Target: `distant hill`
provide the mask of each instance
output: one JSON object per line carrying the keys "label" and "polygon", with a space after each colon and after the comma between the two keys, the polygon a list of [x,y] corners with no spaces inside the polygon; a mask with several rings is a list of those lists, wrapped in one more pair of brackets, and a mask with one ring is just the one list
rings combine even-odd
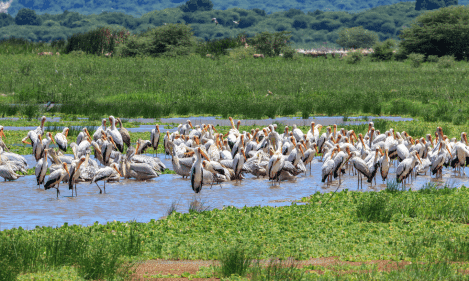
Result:
{"label": "distant hill", "polygon": [[[173,8],[185,3],[185,0],[67,0],[63,1],[53,0],[14,0],[7,12],[14,16],[22,8],[27,8],[35,10],[37,14],[60,14],[65,10],[77,12],[83,15],[99,14],[104,11],[113,12],[119,12],[138,17],[153,10],[163,10],[169,8]],[[248,10],[256,8],[263,10],[268,14],[293,9],[297,9],[305,12],[318,10],[325,11],[339,11],[356,12],[361,11],[379,6],[388,5],[408,1],[390,0],[272,0],[268,1],[258,0],[212,0],[214,10],[226,10],[232,8],[238,8]],[[460,0],[458,4],[468,4],[469,0]]]}
{"label": "distant hill", "polygon": [[[306,12],[294,9],[266,14],[264,10],[232,8],[225,10],[216,10],[192,12],[184,12],[178,8],[170,8],[162,10],[155,10],[138,17],[119,12],[103,12],[99,14],[84,15],[77,12],[66,11],[59,14],[39,14],[32,25],[17,25],[13,17],[5,14],[0,15],[0,39],[12,37],[25,38],[32,41],[49,41],[59,39],[65,39],[76,33],[83,33],[101,26],[106,26],[116,29],[125,28],[134,34],[169,23],[175,23],[190,24],[195,36],[203,40],[210,40],[236,36],[243,32],[250,36],[266,31],[272,32],[283,31],[290,31],[292,35],[291,39],[295,47],[302,47],[307,48],[324,46],[331,47],[339,47],[335,44],[340,29],[361,26],[378,34],[381,41],[390,38],[398,39],[400,31],[410,25],[411,21],[424,12],[415,10],[415,2],[400,2],[392,5],[380,6],[355,13],[341,11],[323,12],[318,10]],[[213,22],[211,18],[217,18],[218,25]]]}

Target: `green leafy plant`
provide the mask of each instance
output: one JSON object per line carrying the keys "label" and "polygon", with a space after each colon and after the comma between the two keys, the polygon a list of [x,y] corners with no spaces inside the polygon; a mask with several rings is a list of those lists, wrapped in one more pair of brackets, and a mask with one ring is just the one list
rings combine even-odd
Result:
{"label": "green leafy plant", "polygon": [[220,264],[219,271],[222,277],[229,277],[233,275],[241,276],[245,276],[249,267],[251,263],[251,259],[248,257],[247,252],[241,245],[237,245],[227,248],[220,253]]}
{"label": "green leafy plant", "polygon": [[373,53],[371,53],[371,56],[372,60],[377,61],[389,61],[393,59],[393,52],[394,48],[397,44],[395,40],[391,39],[387,39],[386,41],[377,43],[373,47]]}
{"label": "green leafy plant", "polygon": [[454,67],[455,63],[455,57],[452,55],[447,55],[443,56],[438,59],[438,64],[437,62],[438,68],[445,69],[449,68]]}
{"label": "green leafy plant", "polygon": [[291,32],[282,31],[274,33],[267,32],[263,32],[257,35],[253,38],[251,40],[252,43],[257,52],[270,57],[277,56],[290,44]]}
{"label": "green leafy plant", "polygon": [[424,60],[425,56],[422,54],[412,53],[408,55],[408,60],[409,60],[412,67],[416,68],[420,67],[421,64]]}
{"label": "green leafy plant", "polygon": [[362,53],[357,51],[358,52],[349,52],[346,57],[345,60],[348,64],[355,64],[359,63],[363,60],[363,56],[364,57]]}
{"label": "green leafy plant", "polygon": [[434,63],[438,62],[439,60],[438,56],[434,55],[429,55],[426,59],[427,62]]}

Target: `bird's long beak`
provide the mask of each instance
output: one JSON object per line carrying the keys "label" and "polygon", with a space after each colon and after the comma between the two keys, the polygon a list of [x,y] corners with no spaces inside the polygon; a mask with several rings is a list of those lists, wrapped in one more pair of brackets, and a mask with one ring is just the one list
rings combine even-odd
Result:
{"label": "bird's long beak", "polygon": [[439,146],[438,152],[440,152],[441,149],[443,144],[441,142]]}
{"label": "bird's long beak", "polygon": [[213,125],[211,125],[212,128],[217,134],[218,132],[216,129]]}
{"label": "bird's long beak", "polygon": [[69,170],[66,163],[63,163],[63,165],[66,171],[70,178],[70,176]]}
{"label": "bird's long beak", "polygon": [[418,153],[416,155],[421,165],[423,165],[420,157]]}
{"label": "bird's long beak", "polygon": [[136,145],[136,151],[135,149],[136,153],[137,155],[138,153],[138,151],[140,144],[138,141]]}
{"label": "bird's long beak", "polygon": [[120,177],[124,177],[122,175],[116,166],[112,167],[117,171],[120,176]]}
{"label": "bird's long beak", "polygon": [[157,132],[160,133],[159,125],[157,123],[156,128]]}
{"label": "bird's long beak", "polygon": [[113,140],[112,136],[109,136],[109,138],[115,149],[117,149],[117,147],[114,141]]}
{"label": "bird's long beak", "polygon": [[301,146],[299,148],[302,155],[304,158],[304,152]]}
{"label": "bird's long beak", "polygon": [[24,140],[23,140],[22,142],[25,144],[33,145],[29,142]]}
{"label": "bird's long beak", "polygon": [[245,154],[245,151],[243,149],[242,153],[245,159],[246,162],[247,158]]}
{"label": "bird's long beak", "polygon": [[189,124],[192,129],[194,129],[194,128],[191,122],[189,120]]}
{"label": "bird's long beak", "polygon": [[200,153],[202,156],[203,157],[208,161],[210,161],[209,157],[201,150],[200,149]]}
{"label": "bird's long beak", "polygon": [[39,139],[41,144],[42,144],[42,137],[43,136],[39,135],[38,136]]}
{"label": "bird's long beak", "polygon": [[468,145],[467,136],[467,134],[464,134],[464,140],[466,144],[466,147]]}
{"label": "bird's long beak", "polygon": [[451,158],[452,158],[452,155],[447,145],[446,148],[448,152],[449,153]]}
{"label": "bird's long beak", "polygon": [[50,138],[51,138],[52,143],[56,144],[55,143],[55,141],[53,137],[51,132],[48,133]]}
{"label": "bird's long beak", "polygon": [[200,142],[198,137],[196,136],[195,135],[194,139],[197,145],[200,145]]}
{"label": "bird's long beak", "polygon": [[46,120],[44,117],[41,122],[41,128],[43,126]]}
{"label": "bird's long beak", "polygon": [[92,138],[89,133],[87,129],[85,127],[85,131],[90,140],[92,139]]}
{"label": "bird's long beak", "polygon": [[6,139],[4,132],[4,131],[3,127],[0,131],[1,136]]}
{"label": "bird's long beak", "polygon": [[68,128],[65,132],[65,137],[68,137],[69,130]]}
{"label": "bird's long beak", "polygon": [[85,159],[81,160],[81,158],[77,165],[76,169],[77,171],[84,162],[85,162]]}

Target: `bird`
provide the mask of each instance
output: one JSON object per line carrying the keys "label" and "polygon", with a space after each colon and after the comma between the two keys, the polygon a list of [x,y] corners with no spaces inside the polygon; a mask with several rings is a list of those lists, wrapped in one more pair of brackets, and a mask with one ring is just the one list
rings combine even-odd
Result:
{"label": "bird", "polygon": [[232,21],[234,22],[232,23],[239,24],[240,20],[236,21]]}
{"label": "bird", "polygon": [[1,146],[3,150],[8,151],[9,151],[9,149],[4,142],[2,138],[6,138],[5,134],[4,133],[4,127],[2,126],[0,126],[0,148]]}
{"label": "bird", "polygon": [[96,141],[102,138],[102,133],[106,131],[106,124],[107,120],[105,118],[103,119],[102,120],[102,125],[96,129],[95,133],[93,135],[93,140]]}
{"label": "bird", "polygon": [[420,157],[416,151],[412,151],[407,158],[400,162],[396,170],[396,181],[399,183],[403,182],[411,173],[413,168],[414,168],[416,163],[419,162],[422,164]]}
{"label": "bird", "polygon": [[105,182],[117,174],[122,177],[122,175],[119,170],[118,165],[115,163],[111,163],[109,167],[105,167],[98,170],[96,174],[91,181],[90,184],[95,183],[98,187],[100,191],[99,193],[102,194],[102,191],[97,182],[99,181],[103,181],[104,183],[104,193],[106,193],[105,190]]}
{"label": "bird", "polygon": [[39,126],[33,131],[37,134],[44,135],[44,126],[46,119],[46,117],[44,116],[41,117],[41,122],[40,126]]}
{"label": "bird", "polygon": [[50,174],[44,186],[45,190],[47,190],[51,188],[56,188],[57,190],[57,198],[60,193],[59,188],[60,183],[64,178],[66,175],[70,176],[68,168],[66,163],[62,163],[62,168],[56,170]]}
{"label": "bird", "polygon": [[190,174],[191,180],[191,186],[193,190],[195,193],[199,193],[201,191],[203,184],[203,172],[202,161],[202,157],[204,154],[200,147],[198,147],[195,151],[196,159],[191,168],[191,176]]}
{"label": "bird", "polygon": [[35,174],[37,182],[38,187],[40,187],[41,184],[44,184],[44,181],[48,167],[47,156],[47,150],[48,152],[47,148],[44,152],[43,157],[36,163],[35,170]]}
{"label": "bird", "polygon": [[155,152],[155,156],[157,156],[157,151],[160,139],[160,133],[159,126],[160,125],[156,124],[154,129],[151,130],[150,138],[151,146],[154,150]]}
{"label": "bird", "polygon": [[246,160],[246,157],[245,152],[243,147],[241,147],[240,146],[239,151],[233,159],[233,169],[235,173],[235,178],[236,180],[240,180],[241,178],[241,172],[243,168],[243,166]]}
{"label": "bird", "polygon": [[122,153],[123,153],[124,147],[124,143],[121,135],[119,131],[117,130],[116,125],[116,120],[114,116],[109,116],[109,120],[111,124],[112,125],[108,128],[107,129],[106,133],[111,136],[115,144],[118,151]]}
{"label": "bird", "polygon": [[75,196],[77,196],[76,184],[79,178],[81,173],[80,169],[81,165],[85,162],[86,158],[85,156],[80,156],[82,157],[78,160],[76,160],[72,161],[71,167],[69,173],[70,173],[70,177],[68,182],[69,184],[69,190],[72,190],[72,198],[73,196],[73,189],[75,189]]}
{"label": "bird", "polygon": [[126,147],[130,147],[131,143],[130,135],[128,131],[128,130],[123,127],[122,122],[120,118],[117,118],[117,122],[118,121],[120,126],[119,131],[120,134],[124,143],[128,146]]}
{"label": "bird", "polygon": [[216,18],[212,18],[212,21],[216,23],[217,26],[219,24]]}
{"label": "bird", "polygon": [[68,142],[67,137],[69,131],[69,127],[65,127],[62,132],[63,133],[57,133],[54,138],[55,138],[55,141],[58,146],[59,149],[65,152],[67,151],[67,146]]}

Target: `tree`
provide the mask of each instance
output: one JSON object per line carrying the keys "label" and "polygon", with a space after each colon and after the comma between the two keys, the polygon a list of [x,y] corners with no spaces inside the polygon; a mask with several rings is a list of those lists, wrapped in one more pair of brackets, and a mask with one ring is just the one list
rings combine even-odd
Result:
{"label": "tree", "polygon": [[12,16],[6,13],[0,13],[0,27],[7,26],[13,24],[14,24],[14,20]]}
{"label": "tree", "polygon": [[18,11],[18,12],[15,18],[15,23],[18,25],[41,25],[41,19],[37,16],[35,11],[30,9],[23,8]]}
{"label": "tree", "polygon": [[469,57],[469,47],[467,43],[469,40],[469,8],[465,6],[450,6],[433,11],[425,12],[415,19],[410,28],[403,29],[399,36],[402,40],[400,43],[400,47],[406,54],[415,53],[423,54],[427,56],[432,55],[436,55],[440,57],[446,55],[454,55],[459,60]]}
{"label": "tree", "polygon": [[207,11],[209,11],[213,9],[213,3],[209,0],[188,0],[184,5],[180,6],[180,9],[184,12]]}
{"label": "tree", "polygon": [[339,37],[336,42],[338,44],[346,48],[369,48],[373,46],[377,42],[379,38],[375,32],[364,29],[361,25],[357,27],[349,28],[342,29],[339,33]]}
{"label": "tree", "polygon": [[416,0],[415,10],[432,10],[450,6],[453,5],[458,5],[458,0]]}

